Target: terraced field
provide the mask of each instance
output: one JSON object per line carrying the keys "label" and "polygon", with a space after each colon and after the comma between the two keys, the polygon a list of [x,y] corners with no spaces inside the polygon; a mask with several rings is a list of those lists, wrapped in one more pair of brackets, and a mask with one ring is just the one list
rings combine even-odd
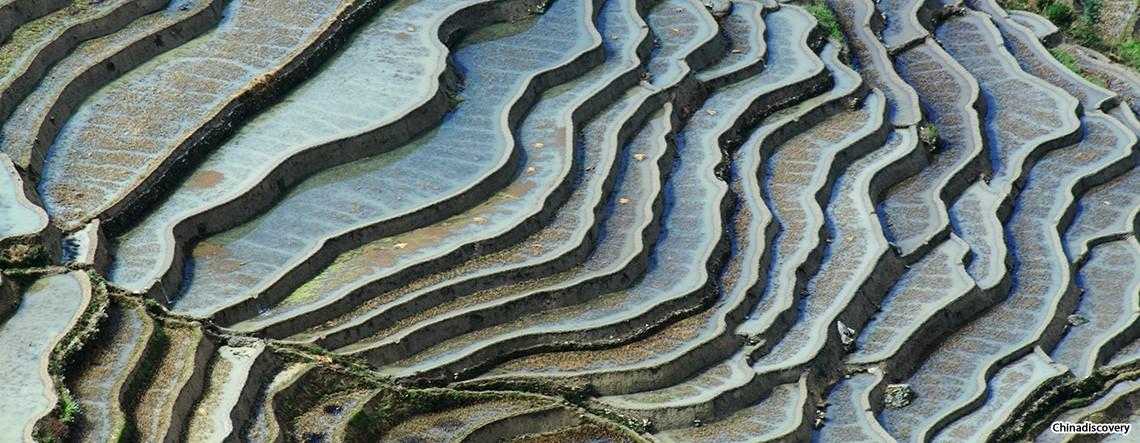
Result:
{"label": "terraced field", "polygon": [[[1112,57],[1084,47],[1042,16],[980,0],[0,0],[0,351],[0,441],[271,442],[448,442],[1071,441],[1050,429],[1052,421],[1140,423],[1140,75]],[[1105,0],[1097,33],[1121,37],[1135,29],[1136,2]]]}

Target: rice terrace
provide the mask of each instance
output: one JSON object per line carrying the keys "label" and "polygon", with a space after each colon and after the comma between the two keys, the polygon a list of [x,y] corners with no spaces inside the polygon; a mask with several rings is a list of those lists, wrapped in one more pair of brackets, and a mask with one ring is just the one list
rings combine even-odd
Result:
{"label": "rice terrace", "polygon": [[1140,0],[0,0],[0,442],[516,442],[1140,442]]}

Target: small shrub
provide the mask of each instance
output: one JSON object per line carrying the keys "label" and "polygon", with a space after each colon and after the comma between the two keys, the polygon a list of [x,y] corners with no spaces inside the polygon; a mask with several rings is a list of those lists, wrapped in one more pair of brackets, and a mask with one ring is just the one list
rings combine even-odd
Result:
{"label": "small shrub", "polygon": [[454,109],[464,102],[465,98],[458,94],[454,92],[450,91],[445,91],[448,101],[450,109]]}
{"label": "small shrub", "polygon": [[59,420],[63,423],[72,423],[77,419],[80,412],[80,407],[71,394],[69,389],[64,388],[59,390],[59,403],[60,407],[59,416]]}
{"label": "small shrub", "polygon": [[824,1],[804,5],[805,9],[814,16],[821,26],[827,30],[831,36],[841,41],[845,38],[837,18],[834,13]]}
{"label": "small shrub", "polygon": [[58,443],[70,441],[70,437],[72,425],[77,421],[81,412],[81,408],[67,388],[63,386],[62,379],[58,377],[52,377],[57,386],[56,390],[58,397],[53,413],[40,419],[35,425],[33,436],[36,441],[42,443]]}
{"label": "small shrub", "polygon": [[40,267],[52,265],[46,248],[41,245],[18,244],[10,246],[6,251],[0,251],[0,268],[12,269],[13,268],[21,268]]}
{"label": "small shrub", "polygon": [[1088,25],[1092,25],[1098,22],[1100,16],[1101,0],[1084,0],[1082,3],[1082,12],[1081,17],[1083,22]]}
{"label": "small shrub", "polygon": [[1053,2],[1046,5],[1043,9],[1042,13],[1046,18],[1059,28],[1068,28],[1074,22],[1074,11],[1066,4],[1058,2]]}
{"label": "small shrub", "polygon": [[939,131],[937,126],[931,122],[927,122],[919,128],[919,137],[921,142],[927,146],[928,146],[931,151],[938,149]]}
{"label": "small shrub", "polygon": [[1093,48],[1100,48],[1104,46],[1103,42],[1100,36],[1094,28],[1090,24],[1083,21],[1080,21],[1073,24],[1068,28],[1062,28],[1067,34],[1085,46]]}

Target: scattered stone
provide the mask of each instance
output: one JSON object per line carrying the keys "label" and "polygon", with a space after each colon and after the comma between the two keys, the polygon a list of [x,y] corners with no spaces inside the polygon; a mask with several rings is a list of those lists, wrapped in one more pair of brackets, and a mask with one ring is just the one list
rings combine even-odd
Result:
{"label": "scattered stone", "polygon": [[406,248],[408,245],[408,243],[402,243],[404,242],[400,243],[395,243],[397,244],[393,245],[393,249],[401,250],[402,249]]}
{"label": "scattered stone", "polygon": [[544,143],[540,142],[537,142],[532,145],[535,149],[540,149],[544,147],[545,146]]}
{"label": "scattered stone", "polygon": [[624,198],[619,198],[618,203],[622,205],[627,205],[631,203],[631,199],[627,198],[622,197]]}
{"label": "scattered stone", "polygon": [[731,0],[705,0],[704,5],[715,18],[722,18],[730,14],[733,4]]}
{"label": "scattered stone", "polygon": [[633,153],[633,158],[638,161],[642,161],[646,159],[647,157],[645,154],[641,153],[635,153],[634,155]]}
{"label": "scattered stone", "polygon": [[837,329],[845,352],[850,352],[854,350],[854,347],[856,338],[856,334],[855,330],[845,325],[842,321],[837,321]]}
{"label": "scattered stone", "polygon": [[889,384],[884,391],[884,403],[886,407],[897,409],[908,406],[915,397],[915,393],[909,384]]}

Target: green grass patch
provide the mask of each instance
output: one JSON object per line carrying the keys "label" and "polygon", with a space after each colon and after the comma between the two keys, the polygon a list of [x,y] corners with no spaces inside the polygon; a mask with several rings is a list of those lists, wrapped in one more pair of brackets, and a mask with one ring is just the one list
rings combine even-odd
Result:
{"label": "green grass patch", "polygon": [[1140,70],[1140,40],[1130,38],[1126,40],[1112,42],[1111,48],[1111,54],[1130,67],[1134,69]]}
{"label": "green grass patch", "polygon": [[1050,54],[1069,70],[1079,75],[1089,81],[1102,87],[1106,87],[1104,80],[1094,76],[1081,68],[1077,64],[1074,58],[1068,53],[1055,48],[1050,48],[1049,50]]}
{"label": "green grass patch", "polygon": [[1069,54],[1065,52],[1055,48],[1051,48],[1049,51],[1051,55],[1055,58],[1061,63],[1073,72],[1080,73],[1081,69],[1076,63],[1074,58]]}
{"label": "green grass patch", "polygon": [[[1115,39],[1100,35],[1094,26],[1100,21],[1101,7],[1101,0],[1087,0],[1082,3],[1082,8],[1079,13],[1066,4],[1058,0],[1032,3],[1025,0],[1005,0],[1000,2],[1004,8],[1026,10],[1040,14],[1058,27],[1067,38],[1081,45],[1103,53],[1120,63],[1134,70],[1140,70],[1140,40],[1133,38]],[[1079,68],[1071,55],[1052,49],[1052,55],[1072,71],[1101,86],[1105,86],[1104,81],[1089,74]]]}

